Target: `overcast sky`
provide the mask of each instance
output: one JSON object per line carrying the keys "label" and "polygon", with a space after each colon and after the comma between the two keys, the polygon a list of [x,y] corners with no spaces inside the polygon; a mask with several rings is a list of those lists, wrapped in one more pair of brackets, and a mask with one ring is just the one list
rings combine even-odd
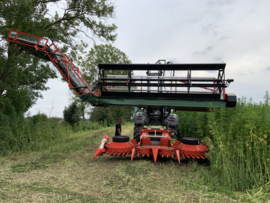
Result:
{"label": "overcast sky", "polygon": [[[115,2],[116,8],[116,18],[109,21],[118,26],[117,32],[118,36],[116,42],[112,45],[126,53],[132,63],[154,63],[159,59],[165,59],[174,63],[226,63],[226,78],[236,79],[227,89],[227,93],[234,93],[239,97],[244,96],[248,98],[252,97],[254,102],[258,102],[262,101],[266,91],[270,90],[269,86],[270,68],[270,0],[245,0],[241,1],[233,0],[212,0],[208,1],[198,0],[189,1],[171,0],[163,1],[159,0],[118,0]],[[39,111],[51,116],[63,117],[63,113],[64,106],[68,106],[70,94],[67,84],[58,79],[48,81],[49,90],[42,92],[44,98],[38,100],[36,104],[30,110],[31,115],[35,114]],[[93,44],[90,40],[88,44]]]}

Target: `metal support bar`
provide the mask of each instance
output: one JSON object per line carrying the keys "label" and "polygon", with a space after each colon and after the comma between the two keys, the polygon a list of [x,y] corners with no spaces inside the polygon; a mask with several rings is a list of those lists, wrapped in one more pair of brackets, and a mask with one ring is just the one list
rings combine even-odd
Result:
{"label": "metal support bar", "polygon": [[130,87],[129,83],[131,82],[131,70],[129,68],[128,73],[128,79],[127,83],[129,92],[130,92]]}
{"label": "metal support bar", "polygon": [[79,87],[72,87],[68,89],[71,89],[84,88],[89,88],[86,86],[81,86]]}
{"label": "metal support bar", "polygon": [[192,87],[191,80],[191,70],[188,70],[187,77],[189,86],[187,87],[188,91],[188,95],[190,91],[190,89],[191,85]]}
{"label": "metal support bar", "polygon": [[[154,79],[144,78],[131,78],[131,81],[167,81],[171,82],[172,81],[187,82],[189,81],[194,82],[192,81],[197,82],[223,82],[221,81],[228,82],[234,82],[234,79],[229,79],[225,80],[219,79],[194,79],[190,78],[190,80],[188,79],[179,79],[175,78],[167,79],[161,78],[157,79],[153,78]],[[128,79],[126,78],[101,78],[101,80],[106,80],[111,81],[109,80],[115,81],[113,80],[123,81]]]}
{"label": "metal support bar", "polygon": [[[168,83],[163,84],[153,83],[146,84],[148,83],[130,83],[129,86],[137,86],[156,87],[160,86],[165,87],[190,87],[190,84],[186,83],[182,84],[173,84]],[[226,85],[224,84],[192,84],[192,87],[226,87]],[[99,83],[100,86],[127,86],[127,84],[125,83]]]}

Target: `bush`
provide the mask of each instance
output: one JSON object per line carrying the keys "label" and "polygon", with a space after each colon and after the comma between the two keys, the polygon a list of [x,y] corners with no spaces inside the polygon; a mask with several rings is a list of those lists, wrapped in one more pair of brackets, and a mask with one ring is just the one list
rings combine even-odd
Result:
{"label": "bush", "polygon": [[39,114],[34,115],[32,118],[34,124],[36,124],[41,122],[45,122],[49,119],[48,118],[46,114],[37,113]]}
{"label": "bush", "polygon": [[73,103],[69,105],[71,106],[65,107],[63,114],[64,112],[64,120],[74,126],[75,126],[74,124],[80,121],[80,110],[78,106],[74,101]]}

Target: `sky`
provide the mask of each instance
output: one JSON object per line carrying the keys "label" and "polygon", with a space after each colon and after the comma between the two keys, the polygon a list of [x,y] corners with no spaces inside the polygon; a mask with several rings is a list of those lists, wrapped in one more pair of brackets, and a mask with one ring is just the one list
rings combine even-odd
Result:
{"label": "sky", "polygon": [[[252,97],[253,101],[257,103],[264,100],[265,91],[270,90],[270,83],[269,79],[270,75],[270,11],[270,0],[244,0],[240,1],[234,0],[211,0],[207,1],[199,0],[169,0],[165,1],[157,0],[115,0],[116,11],[114,19],[108,20],[108,23],[113,23],[117,25],[117,39],[112,45],[118,48],[128,56],[132,63],[154,63],[160,59],[165,59],[174,63],[226,63],[226,67],[225,72],[226,78],[235,80],[227,89],[227,93],[234,93],[239,98],[243,96],[248,99]],[[42,92],[43,99],[38,99],[37,103],[29,110],[31,115],[41,112],[50,116],[63,117],[63,113],[64,107],[69,105],[71,95],[68,86],[59,79],[50,79],[47,84],[50,89]],[[105,43],[97,40],[96,44],[103,44]],[[49,7],[53,13],[55,7]],[[93,42],[85,40],[92,46]]]}

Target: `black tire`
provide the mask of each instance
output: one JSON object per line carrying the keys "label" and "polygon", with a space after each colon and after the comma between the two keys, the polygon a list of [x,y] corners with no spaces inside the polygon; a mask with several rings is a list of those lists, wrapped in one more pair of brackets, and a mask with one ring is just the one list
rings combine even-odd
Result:
{"label": "black tire", "polygon": [[137,142],[137,144],[140,140],[140,130],[142,125],[138,125],[134,124],[134,128],[133,139],[135,139]]}
{"label": "black tire", "polygon": [[176,126],[176,128],[172,127],[171,128],[171,133],[175,133],[174,134],[173,138],[177,140],[178,140],[178,131]]}
{"label": "black tire", "polygon": [[200,145],[200,139],[199,138],[185,137],[186,138],[182,138],[182,142],[183,144],[194,145]]}
{"label": "black tire", "polygon": [[120,135],[122,136],[115,136],[112,138],[113,142],[119,142],[117,143],[121,142],[119,143],[125,142],[129,142],[129,137],[128,136],[124,136]]}

